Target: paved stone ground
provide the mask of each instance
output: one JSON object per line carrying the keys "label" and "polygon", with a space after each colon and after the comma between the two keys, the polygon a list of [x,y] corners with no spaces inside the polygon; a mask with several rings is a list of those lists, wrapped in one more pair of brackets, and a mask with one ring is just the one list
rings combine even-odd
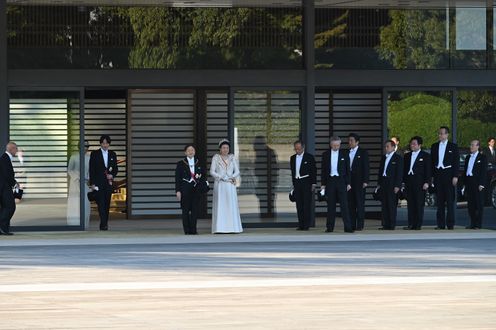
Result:
{"label": "paved stone ground", "polygon": [[402,231],[387,234],[371,231],[350,235],[339,233],[325,235],[320,229],[298,234],[292,229],[251,229],[248,233],[237,235],[210,235],[190,236],[170,235],[165,232],[143,233],[116,232],[58,233],[20,233],[12,237],[0,237],[0,329],[326,329],[495,329],[496,283],[496,232],[488,230],[474,231],[460,229],[450,232],[436,232],[429,230],[413,233]]}

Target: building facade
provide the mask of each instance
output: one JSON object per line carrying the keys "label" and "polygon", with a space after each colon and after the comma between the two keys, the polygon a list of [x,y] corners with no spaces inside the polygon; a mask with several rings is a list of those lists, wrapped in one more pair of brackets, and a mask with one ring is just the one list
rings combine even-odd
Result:
{"label": "building facade", "polygon": [[[81,141],[90,140],[92,150],[98,147],[99,134],[108,134],[113,138],[112,147],[118,154],[120,171],[116,193],[113,198],[113,217],[171,219],[181,214],[174,193],[174,167],[186,143],[195,143],[200,158],[208,164],[220,139],[229,138],[240,163],[242,179],[238,190],[243,221],[255,225],[284,225],[296,222],[294,205],[286,198],[291,186],[289,163],[293,140],[304,139],[308,151],[319,157],[327,147],[330,134],[345,137],[351,132],[361,134],[362,144],[371,153],[372,193],[385,138],[399,135],[404,149],[412,135],[423,135],[427,147],[436,140],[436,129],[443,124],[452,128],[452,139],[465,148],[473,137],[485,140],[496,133],[496,4],[492,1],[356,1],[345,4],[336,0],[246,1],[242,0],[190,1],[147,0],[138,2],[115,0],[52,1],[48,0],[8,0],[0,2],[0,142],[17,141],[21,151],[15,162],[17,175],[25,190],[25,198],[19,205],[13,224],[17,229],[83,229],[86,210],[84,188],[86,167]],[[368,195],[367,210],[371,214],[379,210],[377,203]],[[211,196],[203,200],[204,218],[209,216]],[[324,212],[323,205],[316,202],[316,212]]]}

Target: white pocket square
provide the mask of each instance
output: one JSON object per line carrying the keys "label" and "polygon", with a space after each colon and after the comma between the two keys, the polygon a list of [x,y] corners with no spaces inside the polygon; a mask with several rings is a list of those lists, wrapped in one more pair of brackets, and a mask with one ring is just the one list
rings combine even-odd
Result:
{"label": "white pocket square", "polygon": [[423,159],[419,159],[419,161],[423,161]]}
{"label": "white pocket square", "polygon": [[357,156],[357,158],[361,158],[361,156]]}
{"label": "white pocket square", "polygon": [[344,159],[345,158],[341,158],[342,162]]}
{"label": "white pocket square", "polygon": [[452,153],[452,151],[450,150],[447,152]]}
{"label": "white pocket square", "polygon": [[476,162],[478,163],[482,162],[480,161],[480,160]]}
{"label": "white pocket square", "polygon": [[392,162],[392,164],[396,164],[396,162]]}

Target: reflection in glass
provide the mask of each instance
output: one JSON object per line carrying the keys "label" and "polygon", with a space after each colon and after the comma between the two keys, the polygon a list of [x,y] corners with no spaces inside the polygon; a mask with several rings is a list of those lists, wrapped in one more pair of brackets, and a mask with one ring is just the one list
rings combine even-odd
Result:
{"label": "reflection in glass", "polygon": [[17,92],[11,93],[10,104],[10,139],[16,142],[22,150],[19,157],[15,158],[14,165],[17,179],[24,190],[24,196],[17,206],[16,212],[12,220],[12,226],[43,226],[50,225],[63,226],[67,225],[80,226],[79,205],[79,198],[71,198],[68,192],[69,188],[73,191],[80,189],[69,185],[71,181],[79,182],[77,176],[80,171],[78,158],[71,157],[78,154],[79,130],[79,102],[77,93],[22,93]]}
{"label": "reflection in glass", "polygon": [[241,177],[241,184],[239,192],[239,200],[241,213],[244,221],[248,218],[271,217],[291,214],[290,221],[296,221],[294,205],[289,201],[287,195],[291,187],[291,179],[289,163],[289,158],[293,152],[292,143],[298,138],[300,130],[300,93],[288,92],[260,92],[240,91],[235,93],[235,137],[236,141],[235,150],[240,163]]}
{"label": "reflection in glass", "polygon": [[10,5],[7,10],[9,67],[13,69],[47,68],[102,69],[193,69],[206,68],[210,69],[241,68],[302,68],[302,7],[260,8],[169,7],[163,6],[122,7],[66,6],[20,6]]}
{"label": "reflection in glass", "polygon": [[488,138],[496,135],[496,91],[480,90],[459,90],[457,96],[458,105],[457,118],[457,141],[460,147],[467,148],[473,139],[479,139],[483,146]]}
{"label": "reflection in glass", "polygon": [[435,92],[399,91],[397,92],[390,92],[388,96],[388,136],[399,136],[401,141],[400,149],[404,150],[408,150],[409,139],[416,135],[422,136],[424,143],[424,148],[429,148],[434,143],[438,141],[437,135],[437,131],[440,126],[446,126],[451,127],[452,115],[451,92]]}

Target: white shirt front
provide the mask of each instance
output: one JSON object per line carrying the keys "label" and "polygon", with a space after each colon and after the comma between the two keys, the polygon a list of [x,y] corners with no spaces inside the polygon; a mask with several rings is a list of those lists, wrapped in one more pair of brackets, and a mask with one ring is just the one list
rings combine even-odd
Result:
{"label": "white shirt front", "polygon": [[473,176],[473,172],[472,174],[474,164],[479,152],[478,151],[476,152],[471,154],[468,164],[466,174],[468,176]]}
{"label": "white shirt front", "polygon": [[296,178],[299,178],[300,176],[300,170],[304,153],[300,154],[302,155],[296,155],[295,173]]}
{"label": "white shirt front", "polygon": [[490,147],[488,147],[492,156],[494,156],[494,148],[489,146]]}
{"label": "white shirt front", "polygon": [[13,159],[13,155],[11,154],[7,151],[5,153],[8,155],[12,163]]}
{"label": "white shirt front", "polygon": [[331,150],[331,160],[330,165],[331,163],[331,169],[330,176],[339,176],[338,169],[339,151],[338,149],[337,151]]}
{"label": "white shirt front", "polygon": [[357,146],[354,148],[350,149],[349,155],[350,161],[350,168],[352,167],[353,161],[355,157],[356,153],[358,149],[358,146]]}
{"label": "white shirt front", "polygon": [[108,168],[108,150],[101,149],[104,162],[105,167]]}
{"label": "white shirt front", "polygon": [[387,170],[389,163],[391,159],[394,154],[394,152],[390,152],[392,153],[386,154],[385,164],[384,167],[383,176],[387,176]]}
{"label": "white shirt front", "polygon": [[414,164],[419,153],[420,153],[420,149],[417,151],[412,151],[411,154],[412,155],[411,158],[409,170],[408,174],[411,175],[413,175],[414,174],[413,169]]}
{"label": "white shirt front", "polygon": [[446,150],[448,140],[447,142],[447,140],[443,142],[440,142],[439,144],[438,157],[438,163],[436,167],[439,169],[443,169],[444,167],[444,166],[443,162]]}
{"label": "white shirt front", "polygon": [[189,167],[190,171],[190,173],[195,174],[195,163],[194,158],[191,158],[187,157]]}

